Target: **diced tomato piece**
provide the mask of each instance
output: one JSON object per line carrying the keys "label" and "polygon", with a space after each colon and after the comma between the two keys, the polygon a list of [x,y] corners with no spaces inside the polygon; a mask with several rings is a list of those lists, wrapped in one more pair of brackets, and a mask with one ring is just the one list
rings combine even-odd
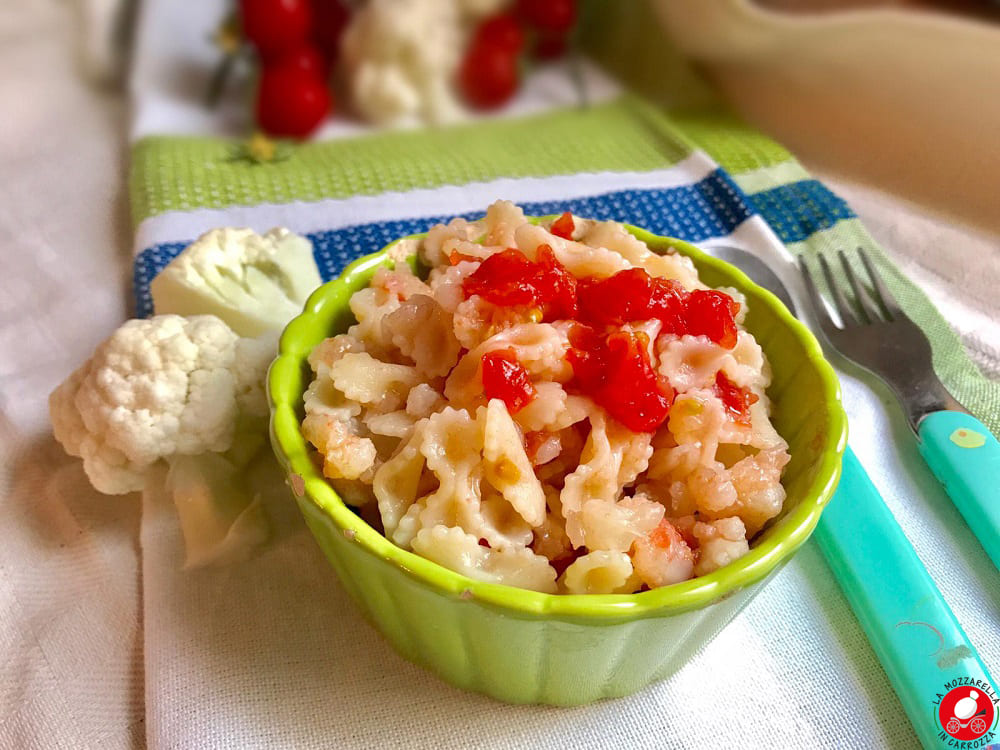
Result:
{"label": "diced tomato piece", "polygon": [[621,271],[606,279],[583,279],[578,282],[577,297],[581,320],[591,325],[619,325],[633,321],[657,319],[663,323],[662,333],[704,335],[725,348],[733,348],[736,342],[737,331],[735,317],[740,305],[728,295],[714,290],[696,290],[688,293],[678,281],[651,276],[641,267]]}
{"label": "diced tomato piece", "polygon": [[664,321],[666,328],[670,332],[682,325],[684,300],[686,295],[684,288],[676,281],[650,276],[643,268],[634,268],[621,271],[608,278],[602,279],[591,278],[578,281],[578,296],[579,316],[582,321],[594,325],[619,325],[629,322],[656,318]]}
{"label": "diced tomato piece", "polygon": [[508,249],[490,256],[471,274],[463,281],[463,291],[466,298],[476,294],[495,304],[502,305],[526,305],[534,302],[534,289],[530,282],[533,275],[533,265],[523,253],[515,249]]}
{"label": "diced tomato piece", "polygon": [[617,331],[604,335],[586,326],[576,326],[571,335],[569,357],[577,384],[583,392],[604,408],[610,415],[635,432],[653,431],[666,420],[675,395],[670,385],[653,370],[647,349],[648,339],[644,334],[626,331]]}
{"label": "diced tomato piece", "polygon": [[476,294],[494,304],[502,306],[531,305],[542,308],[544,319],[574,318],[577,313],[577,280],[557,260],[550,246],[542,244],[537,249],[537,261],[533,262],[517,249],[508,249],[490,256],[471,274],[463,281],[463,291],[466,297]]}
{"label": "diced tomato piece", "polygon": [[577,292],[577,279],[558,261],[550,245],[542,244],[536,250],[537,264],[542,268],[537,280],[538,292],[538,301],[546,310],[546,319],[575,319],[578,313]]}
{"label": "diced tomato piece", "polygon": [[686,303],[685,318],[688,333],[692,335],[704,335],[714,342],[727,349],[733,349],[737,342],[737,329],[734,316],[739,312],[739,303],[727,294],[714,290],[696,290],[691,292]]}
{"label": "diced tomato piece", "polygon": [[571,240],[575,227],[572,216],[570,212],[564,212],[560,217],[553,222],[550,228],[550,232],[555,235],[565,239]]}
{"label": "diced tomato piece", "polygon": [[482,377],[484,393],[488,399],[499,398],[505,403],[509,413],[514,414],[533,400],[537,393],[527,371],[516,358],[516,354],[511,348],[487,353],[482,357]]}
{"label": "diced tomato piece", "polygon": [[749,407],[759,400],[758,396],[747,389],[736,385],[720,370],[717,374],[714,389],[716,393],[722,401],[727,412],[735,422],[748,426],[750,425],[750,418]]}

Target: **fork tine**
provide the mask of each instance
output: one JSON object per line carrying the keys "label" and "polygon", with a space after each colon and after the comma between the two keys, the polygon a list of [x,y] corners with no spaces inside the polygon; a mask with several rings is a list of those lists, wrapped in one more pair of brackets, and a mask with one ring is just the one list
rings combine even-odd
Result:
{"label": "fork tine", "polygon": [[848,305],[848,304],[833,276],[831,269],[824,255],[820,253],[819,258],[820,265],[834,301],[835,306],[841,318],[844,328],[855,327],[859,325],[858,321]]}
{"label": "fork tine", "polygon": [[843,250],[839,250],[838,255],[861,312],[861,317],[868,323],[872,323],[881,319],[878,306],[871,298],[867,291],[859,281],[846,255]]}
{"label": "fork tine", "polygon": [[879,301],[892,320],[898,319],[905,316],[897,301],[885,285],[881,277],[876,271],[867,254],[862,247],[857,247],[858,254],[872,282],[874,288],[879,298]]}
{"label": "fork tine", "polygon": [[829,336],[834,334],[840,330],[834,323],[828,312],[815,284],[811,271],[805,260],[805,257],[800,255],[798,258],[799,265],[808,297],[822,330]]}

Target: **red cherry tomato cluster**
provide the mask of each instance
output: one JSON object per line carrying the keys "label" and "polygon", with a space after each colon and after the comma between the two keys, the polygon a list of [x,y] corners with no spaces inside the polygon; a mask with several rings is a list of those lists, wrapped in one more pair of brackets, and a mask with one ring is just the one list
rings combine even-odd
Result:
{"label": "red cherry tomato cluster", "polygon": [[576,0],[517,0],[513,12],[507,12],[487,18],[477,28],[461,64],[458,84],[465,99],[473,108],[492,109],[503,105],[513,97],[520,83],[523,56],[527,48],[535,59],[555,59],[566,51],[568,37],[576,20]]}
{"label": "red cherry tomato cluster", "polygon": [[268,134],[281,137],[305,137],[315,130],[333,109],[333,99],[327,80],[330,69],[338,56],[341,35],[350,17],[350,12],[341,0],[240,0],[240,13],[244,37],[255,47],[262,66],[254,111],[258,126]]}

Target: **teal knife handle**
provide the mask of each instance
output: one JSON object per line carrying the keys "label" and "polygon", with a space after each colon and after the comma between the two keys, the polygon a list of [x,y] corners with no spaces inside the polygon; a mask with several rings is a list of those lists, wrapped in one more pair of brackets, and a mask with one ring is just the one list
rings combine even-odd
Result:
{"label": "teal knife handle", "polygon": [[968,414],[955,411],[942,411],[929,414],[918,424],[919,450],[934,474],[941,482],[952,501],[996,567],[1000,570],[1000,443],[980,421]]}
{"label": "teal knife handle", "polygon": [[895,690],[924,748],[946,748],[950,739],[943,731],[937,715],[939,696],[947,692],[945,684],[957,678],[977,679],[994,686],[987,670],[948,605],[850,447],[845,453],[840,483],[815,532],[815,538]]}

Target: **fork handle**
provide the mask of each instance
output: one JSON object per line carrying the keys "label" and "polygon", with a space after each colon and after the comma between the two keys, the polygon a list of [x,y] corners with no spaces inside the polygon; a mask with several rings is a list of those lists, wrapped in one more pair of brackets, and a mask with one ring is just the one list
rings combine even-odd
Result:
{"label": "fork handle", "polygon": [[941,411],[928,414],[918,425],[921,454],[996,567],[1000,570],[1000,443],[980,421],[966,413],[954,411]]}
{"label": "fork handle", "polygon": [[868,638],[904,708],[924,748],[948,748],[934,705],[948,680],[967,678],[993,684],[987,669],[941,593],[850,447],[844,454],[841,481],[834,496],[823,513],[814,536],[834,576]]}

